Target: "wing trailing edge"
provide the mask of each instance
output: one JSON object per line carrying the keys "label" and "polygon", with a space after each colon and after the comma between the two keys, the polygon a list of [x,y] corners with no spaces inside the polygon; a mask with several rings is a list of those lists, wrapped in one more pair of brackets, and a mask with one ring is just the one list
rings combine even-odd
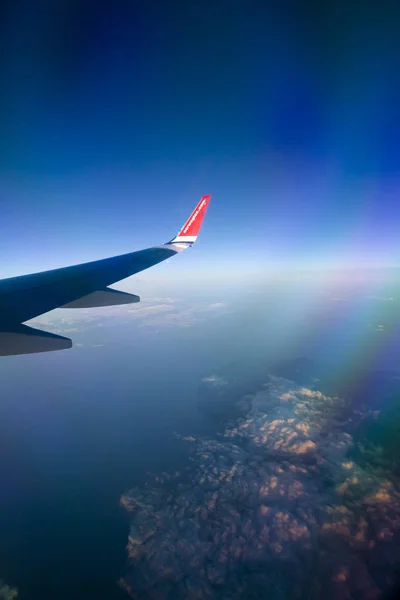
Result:
{"label": "wing trailing edge", "polygon": [[129,304],[140,302],[140,297],[136,295],[106,287],[104,290],[98,290],[59,307],[65,309],[90,308],[110,306]]}
{"label": "wing trailing edge", "polygon": [[11,331],[4,331],[0,332],[0,356],[5,356],[25,354],[38,353],[71,348],[72,344],[71,339],[48,332],[35,329],[23,324]]}

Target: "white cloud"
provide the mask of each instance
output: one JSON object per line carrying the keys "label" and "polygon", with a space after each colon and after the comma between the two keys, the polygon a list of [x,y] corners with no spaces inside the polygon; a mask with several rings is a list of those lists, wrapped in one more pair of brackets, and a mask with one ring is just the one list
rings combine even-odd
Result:
{"label": "white cloud", "polygon": [[166,312],[173,311],[174,307],[168,304],[160,304],[158,305],[146,306],[130,309],[127,311],[130,316],[139,316],[145,315],[150,313],[154,314],[162,312]]}
{"label": "white cloud", "polygon": [[[88,309],[55,311],[49,316],[45,315],[32,322],[32,326],[41,326],[45,329],[61,334],[66,333],[84,332],[91,327],[115,327],[130,321],[142,328],[146,328],[152,333],[156,329],[176,327],[183,328],[192,327],[199,323],[221,317],[221,309],[226,309],[229,305],[225,302],[215,302],[195,301],[182,303],[182,300],[167,296],[152,296],[143,299],[140,303],[130,305],[121,305]],[[223,310],[223,316],[227,315],[229,311]]]}
{"label": "white cloud", "polygon": [[141,301],[142,302],[160,303],[165,304],[167,303],[172,304],[177,302],[177,298],[167,297],[159,297],[155,296],[157,297],[148,297]]}
{"label": "white cloud", "polygon": [[228,304],[223,302],[216,302],[218,303],[214,303],[210,305],[209,304],[209,309],[215,309],[224,308],[229,305]]}
{"label": "white cloud", "polygon": [[228,382],[223,378],[219,376],[215,375],[210,375],[212,376],[205,377],[201,380],[206,383],[210,383],[216,386],[223,386],[228,384]]}
{"label": "white cloud", "polygon": [[383,296],[372,295],[366,297],[371,300],[382,301],[394,301],[394,297],[387,297]]}

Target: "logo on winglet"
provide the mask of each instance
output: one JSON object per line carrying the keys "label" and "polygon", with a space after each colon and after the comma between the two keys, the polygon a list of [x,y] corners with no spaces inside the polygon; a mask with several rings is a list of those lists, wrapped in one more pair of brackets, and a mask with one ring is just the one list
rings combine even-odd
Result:
{"label": "logo on winglet", "polygon": [[207,204],[207,199],[205,198],[201,203],[197,209],[189,220],[184,229],[182,232],[182,233],[186,233],[197,217],[202,208]]}

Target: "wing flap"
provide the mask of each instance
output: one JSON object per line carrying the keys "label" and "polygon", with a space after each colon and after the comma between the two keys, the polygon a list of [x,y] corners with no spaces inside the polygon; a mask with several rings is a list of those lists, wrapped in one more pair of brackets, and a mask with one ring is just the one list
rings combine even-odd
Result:
{"label": "wing flap", "polygon": [[140,297],[136,295],[106,287],[104,290],[97,290],[87,295],[66,304],[60,307],[61,308],[75,309],[78,308],[89,308],[111,306],[128,304],[140,302]]}
{"label": "wing flap", "polygon": [[48,332],[35,329],[21,324],[20,326],[11,331],[4,331],[0,332],[0,356],[5,356],[45,352],[71,348],[72,344],[71,339]]}

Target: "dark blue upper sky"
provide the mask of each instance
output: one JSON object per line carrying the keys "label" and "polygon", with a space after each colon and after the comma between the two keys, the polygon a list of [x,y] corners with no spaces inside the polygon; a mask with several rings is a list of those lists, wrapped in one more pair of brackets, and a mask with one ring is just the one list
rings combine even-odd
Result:
{"label": "dark blue upper sky", "polygon": [[2,116],[0,191],[2,208],[1,275],[6,276],[89,260],[165,241],[175,233],[202,193],[214,194],[197,252],[173,266],[181,270],[212,266],[213,270],[241,272],[251,260],[263,268],[277,265],[374,264],[400,264],[400,249],[398,244],[400,183],[400,43],[398,2],[277,1],[223,0],[217,2],[149,0],[145,2],[122,0],[114,2],[36,0],[5,3],[0,36],[4,59],[1,66]]}

